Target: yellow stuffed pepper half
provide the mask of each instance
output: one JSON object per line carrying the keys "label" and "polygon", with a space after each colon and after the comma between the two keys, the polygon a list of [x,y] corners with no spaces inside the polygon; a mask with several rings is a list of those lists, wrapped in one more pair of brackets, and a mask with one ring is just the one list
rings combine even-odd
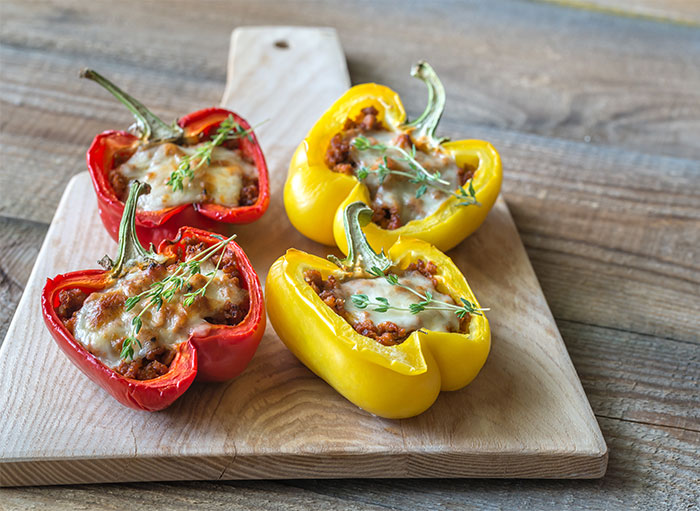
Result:
{"label": "yellow stuffed pepper half", "polygon": [[[373,252],[360,228],[370,222],[372,211],[361,201],[346,206],[344,218],[349,249],[348,257],[342,260],[330,256],[328,260],[293,249],[289,250],[272,265],[267,277],[266,294],[268,315],[275,330],[284,343],[300,361],[355,405],[373,414],[387,418],[408,418],[424,412],[435,402],[441,390],[449,391],[461,389],[475,378],[484,364],[490,349],[489,323],[463,275],[449,257],[430,244],[416,239],[400,239],[390,247],[387,254]],[[418,321],[411,330],[390,321],[375,323],[364,321],[370,314],[393,318],[397,315]],[[435,331],[427,329],[443,321],[454,326],[449,331]],[[410,268],[420,268],[428,278]],[[351,309],[361,317],[351,317]]]}
{"label": "yellow stuffed pepper half", "polygon": [[500,156],[490,143],[479,140],[448,141],[434,136],[445,105],[445,91],[434,70],[426,62],[418,62],[411,73],[425,82],[429,93],[428,106],[420,117],[409,123],[399,96],[388,87],[371,83],[352,87],[320,118],[297,149],[291,161],[284,191],[284,204],[291,223],[304,235],[318,242],[337,246],[347,254],[343,217],[344,207],[353,202],[361,201],[373,207],[373,219],[364,231],[371,246],[377,250],[386,250],[401,237],[412,237],[427,241],[444,252],[455,246],[472,233],[482,224],[497,198],[502,183],[502,170]]}

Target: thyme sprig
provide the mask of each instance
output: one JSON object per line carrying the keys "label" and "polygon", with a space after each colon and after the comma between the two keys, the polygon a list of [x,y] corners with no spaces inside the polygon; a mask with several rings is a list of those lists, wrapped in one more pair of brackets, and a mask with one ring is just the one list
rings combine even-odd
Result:
{"label": "thyme sprig", "polygon": [[220,266],[227,244],[237,236],[235,235],[225,239],[219,237],[221,241],[200,252],[192,258],[177,264],[175,271],[160,281],[152,283],[148,289],[127,299],[124,306],[126,311],[130,311],[143,300],[148,300],[140,311],[131,321],[131,334],[123,341],[120,355],[122,359],[133,359],[134,351],[134,345],[143,346],[137,337],[143,325],[142,315],[153,306],[159,311],[164,303],[171,302],[194,275],[201,274],[201,264],[207,260],[220,250],[221,252],[214,270],[203,275],[208,279],[200,289],[189,291],[182,296],[184,305],[190,307],[198,296],[204,296],[208,287],[213,280]]}
{"label": "thyme sprig", "polygon": [[[439,172],[432,173],[426,169],[415,159],[416,153],[416,146],[412,143],[410,152],[405,150],[399,146],[393,146],[391,147],[402,155],[399,161],[405,161],[414,172],[423,176],[422,179],[432,182],[439,183],[443,185],[449,186],[449,182],[442,179]],[[359,151],[376,150],[385,154],[389,146],[379,143],[372,144],[370,140],[365,135],[359,135],[353,141],[353,146]]]}
{"label": "thyme sprig", "polygon": [[400,287],[410,292],[418,297],[420,301],[409,305],[409,307],[401,307],[392,305],[386,297],[377,297],[372,299],[365,294],[355,294],[351,296],[351,300],[354,306],[361,309],[371,308],[374,312],[384,313],[390,310],[403,311],[407,311],[414,315],[426,310],[441,310],[454,312],[460,319],[464,318],[467,314],[483,315],[483,311],[488,311],[488,308],[481,308],[464,298],[460,298],[461,306],[434,299],[432,293],[427,290],[424,294],[400,282],[396,274],[386,272],[375,266],[367,272],[376,277],[385,279],[390,285]]}
{"label": "thyme sprig", "polygon": [[172,172],[167,182],[174,191],[182,191],[185,178],[192,180],[197,170],[205,165],[210,165],[214,148],[222,144],[227,141],[247,137],[252,141],[251,134],[254,128],[244,129],[231,115],[221,122],[214,135],[209,141],[201,144],[193,154],[187,156],[180,161],[176,170]]}
{"label": "thyme sprig", "polygon": [[412,183],[419,185],[414,196],[419,198],[426,193],[429,187],[435,188],[460,199],[459,206],[480,205],[476,198],[476,193],[471,180],[466,190],[462,187],[456,192],[449,188],[450,183],[442,178],[439,172],[430,172],[415,159],[416,153],[416,147],[412,143],[410,152],[398,146],[390,146],[403,156],[397,160],[408,163],[410,171],[395,170],[389,168],[386,153],[389,148],[386,144],[372,143],[365,135],[359,135],[353,141],[353,146],[359,151],[375,150],[383,154],[382,161],[378,164],[376,169],[372,169],[366,166],[359,167],[356,172],[357,177],[361,182],[371,174],[376,174],[381,185],[389,174],[405,177]]}
{"label": "thyme sprig", "polygon": [[138,344],[139,348],[142,348],[142,343],[135,337],[128,336],[122,343],[122,348],[120,354],[120,358],[126,360],[127,358],[133,360],[134,350],[134,344]]}

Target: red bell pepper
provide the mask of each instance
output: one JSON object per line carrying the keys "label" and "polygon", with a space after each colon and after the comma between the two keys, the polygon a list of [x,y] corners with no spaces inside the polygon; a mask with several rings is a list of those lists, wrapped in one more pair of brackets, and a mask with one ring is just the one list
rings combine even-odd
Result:
{"label": "red bell pepper", "polygon": [[[196,143],[208,140],[215,133],[221,122],[230,117],[245,131],[252,130],[247,121],[229,110],[218,108],[208,108],[191,113],[179,119],[176,125],[168,125],[146,109],[143,105],[94,71],[85,69],[80,76],[92,79],[104,87],[125,105],[135,115],[137,129],[142,133],[140,137],[124,131],[106,131],[96,136],[86,155],[87,165],[97,197],[99,214],[105,227],[113,239],[117,239],[119,225],[125,204],[117,197],[108,178],[108,174],[115,166],[115,155],[122,160],[131,155],[140,142],[153,144],[161,142],[173,142],[179,144]],[[231,224],[251,223],[261,217],[268,207],[270,196],[267,165],[261,148],[254,133],[250,131],[248,135],[239,139],[238,146],[244,156],[252,159],[258,171],[258,198],[253,205],[230,207],[209,203],[180,205],[157,211],[138,211],[136,216],[137,234],[142,242],[147,244],[173,238],[181,226],[186,225],[224,234],[231,234]]]}
{"label": "red bell pepper", "polygon": [[186,242],[192,239],[210,246],[221,242],[221,237],[196,228],[182,227],[175,240],[163,240],[159,245],[156,253],[145,250],[134,235],[134,213],[136,201],[144,185],[135,181],[131,189],[120,231],[119,257],[110,270],[83,270],[60,275],[48,280],[42,292],[42,313],[47,326],[58,345],[78,368],[124,405],[138,410],[155,411],[167,407],[183,394],[196,378],[201,381],[224,381],[239,375],[251,360],[263,335],[266,324],[264,302],[260,282],[250,262],[239,245],[230,240],[226,247],[233,251],[240,276],[240,286],[249,292],[249,311],[241,322],[233,326],[209,324],[202,328],[195,328],[189,338],[180,344],[166,374],[149,380],[139,380],[128,378],[104,364],[74,337],[58,315],[56,309],[60,304],[59,294],[63,290],[78,289],[88,294],[105,288],[128,267],[158,258],[182,257]]}

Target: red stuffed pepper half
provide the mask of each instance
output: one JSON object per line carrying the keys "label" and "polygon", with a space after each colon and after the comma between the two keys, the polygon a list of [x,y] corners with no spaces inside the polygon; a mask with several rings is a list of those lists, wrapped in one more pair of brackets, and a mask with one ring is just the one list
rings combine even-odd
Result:
{"label": "red stuffed pepper half", "polygon": [[58,345],[78,368],[124,405],[138,410],[155,411],[167,407],[183,394],[195,379],[206,381],[224,381],[238,376],[251,360],[263,335],[266,322],[263,296],[259,279],[244,252],[232,239],[191,227],[182,227],[174,240],[163,240],[156,251],[144,249],[136,237],[134,226],[136,202],[149,185],[135,181],[131,186],[119,232],[119,252],[115,262],[106,256],[100,263],[107,269],[70,272],[48,279],[42,294],[42,313],[47,326]]}
{"label": "red stuffed pepper half", "polygon": [[231,111],[219,108],[209,108],[186,115],[172,125],[167,124],[153,114],[139,102],[93,70],[83,70],[81,76],[95,81],[109,91],[132,112],[136,120],[133,130],[137,135],[123,131],[106,131],[96,136],[87,153],[87,164],[97,196],[99,213],[106,230],[116,240],[130,182],[137,180],[150,184],[151,193],[140,198],[136,215],[136,229],[139,239],[146,244],[173,238],[180,227],[187,225],[229,235],[233,224],[249,223],[261,217],[268,207],[270,193],[267,167],[263,153],[252,129],[246,120]]}

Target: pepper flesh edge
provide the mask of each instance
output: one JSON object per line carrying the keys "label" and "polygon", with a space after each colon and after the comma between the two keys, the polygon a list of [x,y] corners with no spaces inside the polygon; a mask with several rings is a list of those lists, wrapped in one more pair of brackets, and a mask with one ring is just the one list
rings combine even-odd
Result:
{"label": "pepper flesh edge", "polygon": [[[490,348],[490,332],[487,319],[482,316],[472,316],[468,333],[414,332],[400,345],[388,347],[357,333],[348,322],[328,307],[304,280],[303,274],[306,269],[317,269],[325,276],[339,269],[328,261],[290,248],[287,253],[275,262],[269,272],[266,286],[268,314],[273,327],[287,347],[310,369],[353,403],[371,413],[388,418],[405,418],[420,414],[432,405],[441,390],[457,390],[471,382],[484,364]],[[435,262],[438,266],[437,278],[450,296],[460,296],[478,304],[463,276],[449,258],[427,243],[413,239],[400,239],[388,253],[401,269],[419,258]],[[310,321],[299,322],[300,317],[315,318]],[[397,352],[403,356],[403,361],[396,357]]]}
{"label": "pepper flesh edge", "polygon": [[[317,122],[297,149],[291,161],[284,191],[284,201],[287,214],[294,227],[307,237],[324,244],[337,246],[347,254],[342,218],[344,206],[357,200],[370,204],[369,190],[353,176],[333,172],[324,162],[325,152],[333,136],[341,131],[345,120],[358,114],[366,106],[374,106],[378,112],[377,118],[390,129],[395,129],[405,124],[406,116],[404,108],[398,95],[388,87],[372,83],[353,86],[331,106]],[[497,151],[487,142],[476,140],[464,140],[445,143],[440,146],[456,158],[457,165],[476,164],[477,168],[472,182],[480,205],[458,206],[459,199],[452,197],[448,198],[435,213],[423,219],[412,221],[394,230],[385,230],[372,223],[364,229],[370,244],[375,250],[387,249],[401,236],[413,236],[429,242],[445,252],[454,247],[480,227],[496,200],[502,183],[502,165]],[[330,211],[335,218],[327,220]]]}
{"label": "pepper flesh edge", "polygon": [[[250,206],[230,207],[213,204],[184,204],[156,211],[136,211],[136,227],[139,238],[143,244],[156,243],[175,236],[178,229],[186,225],[205,229],[227,235],[231,234],[232,224],[249,223],[258,219],[267,209],[270,197],[267,165],[261,148],[253,132],[249,134],[252,140],[242,139],[242,143],[248,145],[258,173],[258,200]],[[86,154],[86,162],[97,197],[98,209],[102,222],[111,237],[116,240],[124,204],[115,194],[107,176],[111,168],[113,154],[119,150],[131,147],[138,143],[139,138],[127,132],[110,130],[96,136]],[[178,124],[185,130],[185,136],[191,138],[203,131],[217,125],[230,115],[245,129],[251,128],[246,121],[233,112],[218,108],[208,108],[191,113],[178,120]]]}
{"label": "pepper flesh edge", "polygon": [[[138,380],[125,377],[104,364],[84,347],[68,330],[55,311],[58,301],[58,295],[61,290],[76,288],[97,291],[105,288],[109,282],[109,272],[102,270],[83,270],[60,275],[48,280],[42,292],[42,315],[49,331],[60,348],[81,371],[104,389],[123,405],[139,410],[156,411],[166,408],[182,395],[195,379],[199,381],[223,381],[236,377],[246,368],[256,351],[266,326],[264,304],[259,280],[244,252],[235,242],[231,241],[228,245],[234,252],[241,276],[249,293],[250,306],[247,316],[237,325],[211,325],[205,333],[194,332],[184,341],[178,345],[178,352],[167,373],[159,377],[147,380]],[[164,240],[158,247],[158,253],[173,252],[178,242],[185,237],[192,237],[212,244],[221,241],[210,233],[191,227],[182,227],[175,240]]]}

